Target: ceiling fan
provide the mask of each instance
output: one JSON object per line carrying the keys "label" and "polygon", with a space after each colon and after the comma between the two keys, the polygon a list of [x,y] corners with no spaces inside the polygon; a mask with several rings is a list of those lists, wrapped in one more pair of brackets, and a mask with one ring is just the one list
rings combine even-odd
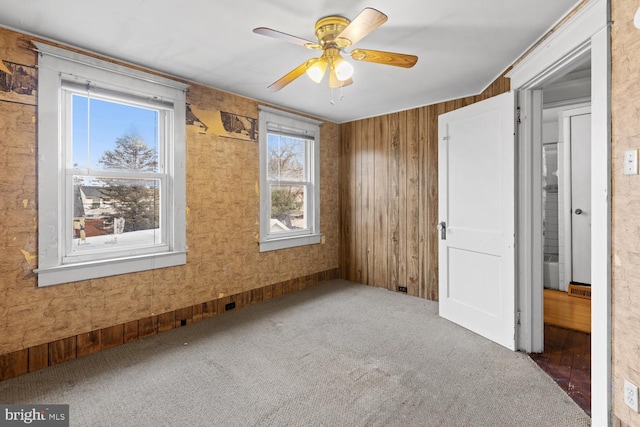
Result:
{"label": "ceiling fan", "polygon": [[255,28],[252,32],[303,46],[309,49],[322,51],[321,56],[306,61],[269,86],[268,90],[275,92],[281,89],[305,73],[318,84],[323,78],[325,73],[329,69],[328,85],[332,88],[347,86],[353,83],[351,78],[353,71],[352,65],[341,57],[341,53],[349,55],[355,60],[370,62],[407,68],[413,67],[418,60],[418,56],[405,54],[365,49],[354,49],[347,53],[344,49],[349,48],[387,21],[387,16],[376,9],[366,8],[352,21],[340,16],[327,16],[316,21],[315,32],[317,43],[268,28],[262,27]]}

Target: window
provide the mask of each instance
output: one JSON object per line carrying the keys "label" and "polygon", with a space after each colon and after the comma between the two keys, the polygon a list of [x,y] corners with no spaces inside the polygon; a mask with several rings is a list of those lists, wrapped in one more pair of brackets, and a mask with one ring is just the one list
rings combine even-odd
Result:
{"label": "window", "polygon": [[319,130],[320,122],[288,113],[261,106],[259,118],[260,134],[260,193],[261,198],[260,209],[260,251],[267,251],[304,245],[320,243],[321,239],[319,224]]}
{"label": "window", "polygon": [[185,92],[187,85],[36,42],[39,53],[38,100],[38,152],[39,254],[38,285],[43,286],[184,264],[186,259],[185,216]]}

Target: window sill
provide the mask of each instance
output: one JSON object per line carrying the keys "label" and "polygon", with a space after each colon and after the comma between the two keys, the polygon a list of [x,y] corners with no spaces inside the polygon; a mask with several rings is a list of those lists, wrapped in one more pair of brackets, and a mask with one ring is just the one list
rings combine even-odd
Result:
{"label": "window sill", "polygon": [[264,252],[283,249],[296,247],[321,243],[322,238],[322,234],[314,234],[312,235],[296,236],[273,239],[262,241],[260,243],[260,252]]}
{"label": "window sill", "polygon": [[167,252],[169,253],[154,254],[92,262],[65,265],[46,268],[35,269],[34,271],[38,276],[38,287],[72,282],[136,272],[169,267],[186,264],[186,252]]}

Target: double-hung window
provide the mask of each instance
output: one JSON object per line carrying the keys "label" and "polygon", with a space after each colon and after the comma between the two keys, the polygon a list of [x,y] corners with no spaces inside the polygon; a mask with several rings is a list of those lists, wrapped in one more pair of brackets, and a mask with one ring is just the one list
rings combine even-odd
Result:
{"label": "double-hung window", "polygon": [[184,264],[186,260],[185,219],[185,84],[42,44],[36,43],[40,54],[38,97],[39,254],[38,285],[42,286]]}
{"label": "double-hung window", "polygon": [[311,244],[320,243],[321,239],[319,227],[320,216],[319,211],[319,158],[320,122],[300,116],[261,106],[259,115],[260,135],[260,174],[261,178],[260,223],[260,251],[266,251]]}

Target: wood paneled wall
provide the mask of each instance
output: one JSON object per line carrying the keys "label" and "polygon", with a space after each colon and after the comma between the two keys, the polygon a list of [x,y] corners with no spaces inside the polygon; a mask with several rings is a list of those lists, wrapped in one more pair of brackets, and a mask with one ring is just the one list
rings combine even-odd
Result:
{"label": "wood paneled wall", "polygon": [[341,202],[341,271],[344,278],[360,283],[397,291],[399,286],[406,287],[408,294],[434,300],[438,299],[438,239],[437,235],[438,211],[438,169],[437,134],[438,115],[508,91],[509,80],[501,76],[479,95],[343,124],[341,128],[342,141],[340,162]]}
{"label": "wood paneled wall", "polygon": [[[339,167],[340,127],[336,123],[322,122],[320,142],[321,226],[324,244],[260,253],[256,238],[259,234],[259,150],[256,142],[219,136],[200,127],[187,125],[186,135],[187,169],[187,265],[38,288],[33,270],[37,265],[37,126],[37,108],[35,98],[7,100],[3,91],[0,95],[0,227],[2,253],[0,260],[0,356],[62,340],[79,339],[91,351],[96,344],[94,332],[116,327],[118,337],[121,326],[235,295],[242,294],[274,284],[306,277],[339,268]],[[223,111],[254,118],[258,118],[258,101],[192,83],[187,94],[187,103],[202,111]],[[26,66],[37,77],[37,58],[30,42],[37,38],[0,28],[0,61]],[[54,347],[53,360],[66,359],[67,344]],[[110,345],[111,340],[103,335],[100,346]]]}

